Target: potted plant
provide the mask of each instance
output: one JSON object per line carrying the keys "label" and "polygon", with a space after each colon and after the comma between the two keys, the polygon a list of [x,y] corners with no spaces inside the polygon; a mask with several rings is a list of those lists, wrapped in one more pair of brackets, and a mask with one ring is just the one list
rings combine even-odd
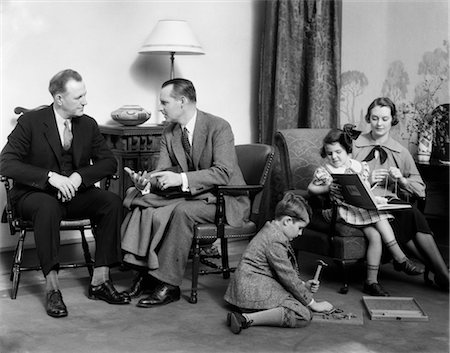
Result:
{"label": "potted plant", "polygon": [[449,132],[449,103],[446,104],[442,104],[436,107],[431,113],[434,126],[433,152],[433,156],[438,159],[442,161],[450,161],[449,145],[450,141]]}
{"label": "potted plant", "polygon": [[[446,129],[441,122],[445,122],[438,113],[440,109],[436,110],[439,104],[438,93],[443,83],[443,79],[434,77],[429,79],[426,78],[420,85],[416,87],[415,98],[413,102],[405,103],[400,107],[399,112],[406,121],[406,129],[409,134],[409,142],[417,144],[417,160],[420,162],[427,162],[430,160],[433,148],[437,144],[436,140],[437,136],[436,131],[438,128],[440,134]],[[442,135],[448,139],[448,118],[447,120],[447,134]],[[447,116],[448,117],[448,109]]]}

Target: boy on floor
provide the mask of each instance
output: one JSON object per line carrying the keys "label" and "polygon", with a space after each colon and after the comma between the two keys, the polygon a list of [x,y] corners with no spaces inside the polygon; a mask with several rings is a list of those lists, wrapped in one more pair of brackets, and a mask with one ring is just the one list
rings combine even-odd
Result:
{"label": "boy on floor", "polygon": [[312,319],[311,311],[318,312],[330,312],[334,307],[327,301],[317,302],[313,299],[313,294],[319,290],[319,281],[315,280],[304,281],[300,278],[295,254],[290,244],[293,239],[300,235],[310,221],[311,211],[309,206],[301,196],[288,192],[276,206],[275,219],[266,223],[256,236],[252,239],[244,253],[224,297],[227,302],[238,308],[236,311],[229,312],[227,316],[227,324],[233,333],[239,334],[242,329],[257,325],[285,327],[306,327]]}

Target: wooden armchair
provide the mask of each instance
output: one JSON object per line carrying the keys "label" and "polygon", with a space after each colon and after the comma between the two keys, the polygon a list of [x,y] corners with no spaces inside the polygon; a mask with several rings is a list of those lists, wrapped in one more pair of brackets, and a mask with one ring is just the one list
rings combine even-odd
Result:
{"label": "wooden armchair", "polygon": [[[229,277],[234,268],[230,268],[228,257],[228,239],[247,239],[255,235],[261,227],[265,219],[262,213],[265,187],[267,181],[270,175],[274,153],[274,149],[272,146],[261,144],[236,145],[236,150],[238,161],[240,167],[247,185],[240,185],[236,186],[230,185],[222,186],[218,186],[215,191],[217,198],[216,223],[199,224],[194,227],[192,271],[192,283],[190,303],[197,304],[197,295],[198,275],[213,274],[222,274],[225,279]],[[243,224],[242,227],[233,227],[225,223],[224,204],[224,195],[241,195],[248,194],[251,202],[251,212],[250,219]],[[221,253],[222,265],[220,266],[200,255],[201,248],[209,246],[218,239],[220,239],[221,245]],[[213,269],[199,271],[199,265],[201,263],[208,266]]]}
{"label": "wooden armchair", "polygon": [[294,249],[305,251],[331,258],[341,267],[343,285],[339,292],[344,294],[348,292],[349,272],[349,265],[365,260],[367,245],[366,238],[361,230],[336,221],[333,218],[331,224],[327,223],[322,216],[321,210],[324,205],[315,198],[308,195],[307,188],[317,167],[323,162],[320,153],[323,139],[329,129],[299,129],[279,130],[275,136],[275,144],[279,150],[282,173],[285,179],[285,191],[294,190],[306,198],[313,209],[313,216],[310,223],[303,232],[302,236],[297,238],[293,244]]}

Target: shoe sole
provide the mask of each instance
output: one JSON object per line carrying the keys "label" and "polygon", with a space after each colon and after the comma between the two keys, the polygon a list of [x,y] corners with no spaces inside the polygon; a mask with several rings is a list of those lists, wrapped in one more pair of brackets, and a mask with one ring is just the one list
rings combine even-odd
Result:
{"label": "shoe sole", "polygon": [[230,316],[230,328],[231,332],[235,334],[239,334],[242,330],[242,326],[241,325],[240,320],[237,319],[236,316],[231,313]]}
{"label": "shoe sole", "polygon": [[170,303],[175,302],[180,300],[180,297],[172,299],[168,300],[167,300],[163,302],[151,304],[143,304],[138,302],[136,305],[137,307],[144,308],[151,308],[153,307],[166,305]]}
{"label": "shoe sole", "polygon": [[88,299],[93,300],[101,300],[107,302],[109,304],[117,305],[121,305],[130,304],[131,302],[131,300],[123,302],[114,302],[107,300],[103,298],[99,298],[94,295],[88,295]]}
{"label": "shoe sole", "polygon": [[68,315],[67,311],[66,313],[58,314],[54,314],[47,312],[48,315],[54,318],[58,318],[67,317]]}

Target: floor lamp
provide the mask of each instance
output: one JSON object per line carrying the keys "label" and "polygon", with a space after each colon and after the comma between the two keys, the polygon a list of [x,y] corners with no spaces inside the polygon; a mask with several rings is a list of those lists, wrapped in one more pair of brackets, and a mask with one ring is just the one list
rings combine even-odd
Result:
{"label": "floor lamp", "polygon": [[171,63],[170,75],[170,79],[174,79],[174,60],[175,54],[180,55],[200,55],[205,54],[203,50],[187,22],[182,20],[160,20],[147,38],[139,52],[142,54],[169,54]]}

